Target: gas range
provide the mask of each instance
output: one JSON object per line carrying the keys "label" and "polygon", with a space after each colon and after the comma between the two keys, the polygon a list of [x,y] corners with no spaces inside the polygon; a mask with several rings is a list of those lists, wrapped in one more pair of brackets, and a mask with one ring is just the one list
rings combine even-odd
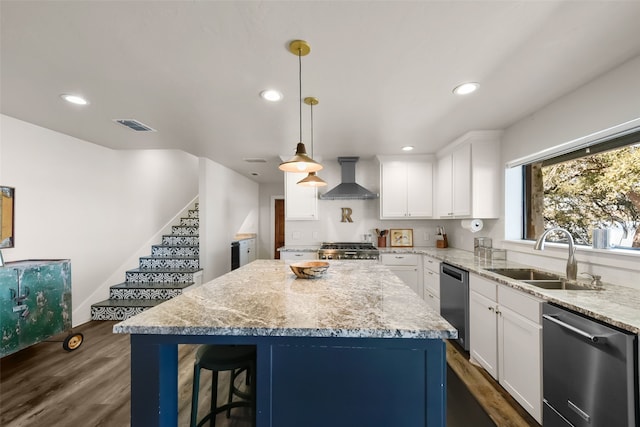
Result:
{"label": "gas range", "polygon": [[323,242],[318,252],[319,259],[330,260],[379,260],[379,251],[372,243],[356,242]]}

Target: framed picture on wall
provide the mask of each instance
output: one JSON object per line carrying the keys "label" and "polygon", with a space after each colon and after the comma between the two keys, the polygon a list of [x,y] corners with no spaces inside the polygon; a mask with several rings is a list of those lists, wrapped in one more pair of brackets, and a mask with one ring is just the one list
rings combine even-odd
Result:
{"label": "framed picture on wall", "polygon": [[390,229],[390,247],[413,247],[413,229]]}

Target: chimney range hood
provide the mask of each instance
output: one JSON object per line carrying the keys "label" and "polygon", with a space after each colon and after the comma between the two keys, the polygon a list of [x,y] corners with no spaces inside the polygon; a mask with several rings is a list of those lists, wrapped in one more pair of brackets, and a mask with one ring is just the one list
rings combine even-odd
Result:
{"label": "chimney range hood", "polygon": [[336,187],[325,193],[320,195],[320,199],[327,200],[377,199],[379,195],[368,190],[355,182],[355,165],[359,158],[360,157],[338,157],[338,161],[341,165],[342,182]]}

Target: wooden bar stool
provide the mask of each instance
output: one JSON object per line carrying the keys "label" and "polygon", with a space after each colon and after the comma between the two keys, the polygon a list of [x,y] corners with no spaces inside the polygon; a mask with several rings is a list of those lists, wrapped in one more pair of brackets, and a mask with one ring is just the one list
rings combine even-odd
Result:
{"label": "wooden bar stool", "polygon": [[[192,387],[191,427],[200,427],[209,420],[211,426],[215,426],[216,415],[221,412],[226,411],[229,419],[231,409],[238,407],[248,407],[252,408],[254,423],[255,425],[255,381],[256,347],[247,345],[201,345],[198,349],[194,366],[193,389]],[[198,403],[200,383],[200,369],[212,370],[212,393],[209,413],[201,421],[197,422]],[[226,404],[217,408],[217,395],[218,375],[219,371],[230,371],[229,397]],[[250,387],[248,393],[238,390],[233,383],[236,378],[244,370],[247,377],[247,383]],[[244,400],[233,401],[234,394]]]}

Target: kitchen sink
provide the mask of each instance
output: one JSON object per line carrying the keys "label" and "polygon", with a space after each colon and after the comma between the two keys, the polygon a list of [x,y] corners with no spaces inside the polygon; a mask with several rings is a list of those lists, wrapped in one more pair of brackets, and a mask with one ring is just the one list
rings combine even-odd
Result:
{"label": "kitchen sink", "polygon": [[522,282],[541,288],[545,289],[560,290],[593,290],[595,289],[562,280],[522,280]]}
{"label": "kitchen sink", "polygon": [[536,281],[540,280],[545,281],[560,281],[560,276],[558,275],[528,268],[497,268],[495,269],[486,269],[488,271],[511,278],[515,280],[526,281]]}
{"label": "kitchen sink", "polygon": [[529,268],[497,268],[493,269],[485,269],[488,271],[544,289],[557,290],[593,290],[595,289],[572,282],[568,282],[566,279],[562,279],[559,275]]}

